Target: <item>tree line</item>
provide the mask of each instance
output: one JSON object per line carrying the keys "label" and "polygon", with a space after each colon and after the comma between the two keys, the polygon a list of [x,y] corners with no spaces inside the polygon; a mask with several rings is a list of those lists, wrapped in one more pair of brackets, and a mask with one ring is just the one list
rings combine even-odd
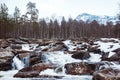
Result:
{"label": "tree line", "polygon": [[83,20],[78,21],[74,19],[70,18],[66,21],[64,17],[63,16],[62,20],[60,24],[57,19],[53,20],[51,20],[48,22],[47,23],[45,19],[42,19],[38,20],[38,16],[39,12],[38,9],[36,9],[35,3],[30,2],[26,5],[27,9],[27,10],[26,14],[22,15],[21,16],[20,11],[18,7],[15,7],[15,10],[12,16],[10,16],[8,12],[8,8],[5,4],[1,4],[0,9],[0,38],[11,38],[11,37],[15,38],[24,37],[31,38],[48,39],[73,39],[83,37],[91,37],[102,38],[100,37],[112,38],[110,37],[120,38],[120,24],[118,21],[114,26],[112,22],[107,22],[107,24],[100,24],[96,21],[95,20],[91,22],[87,22],[81,21]]}

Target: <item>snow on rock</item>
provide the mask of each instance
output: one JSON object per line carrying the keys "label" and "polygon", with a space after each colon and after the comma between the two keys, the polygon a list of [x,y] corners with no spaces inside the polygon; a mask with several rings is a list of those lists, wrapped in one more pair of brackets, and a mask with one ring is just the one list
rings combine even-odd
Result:
{"label": "snow on rock", "polygon": [[22,44],[22,50],[31,51],[35,50],[38,45],[39,44]]}
{"label": "snow on rock", "polygon": [[58,80],[92,80],[92,76],[90,75],[79,75],[81,76],[77,75],[73,75],[63,74],[54,73],[56,72],[52,69],[47,69],[43,71],[39,74],[42,75],[46,75],[59,76],[65,76],[61,79]]}
{"label": "snow on rock", "polygon": [[61,76],[65,76],[61,79],[58,80],[92,80],[92,76],[90,75],[80,75],[82,76],[76,75],[72,75],[60,74],[56,74],[53,69],[48,69],[43,71],[39,74],[42,75],[48,75]]}
{"label": "snow on rock", "polygon": [[84,42],[83,42],[80,44],[78,44],[70,40],[63,41],[63,43],[68,47],[68,51],[77,51],[74,49],[78,48],[82,48],[83,45],[88,45],[88,43]]}
{"label": "snow on rock", "polygon": [[99,69],[110,68],[116,69],[120,69],[120,64],[117,62],[113,62],[103,61],[99,63],[103,64],[99,67]]}
{"label": "snow on rock", "polygon": [[[102,41],[98,41],[94,43],[97,44],[101,47],[98,48],[102,50],[100,51],[109,52],[110,52],[118,48],[120,48],[120,40],[112,38],[108,39],[109,38],[101,38]],[[116,41],[116,42],[115,43],[115,41]]]}
{"label": "snow on rock", "polygon": [[67,40],[63,42],[68,48],[69,51],[74,51],[74,47],[75,48],[77,47],[73,45],[71,40]]}
{"label": "snow on rock", "polygon": [[109,58],[115,54],[117,53],[113,52],[109,52],[108,58]]}

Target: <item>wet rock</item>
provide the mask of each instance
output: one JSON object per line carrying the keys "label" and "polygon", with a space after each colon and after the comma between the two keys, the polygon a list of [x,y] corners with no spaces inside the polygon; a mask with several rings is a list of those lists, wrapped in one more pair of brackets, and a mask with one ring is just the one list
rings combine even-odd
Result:
{"label": "wet rock", "polygon": [[94,73],[93,76],[93,80],[120,80],[120,70],[118,69],[107,68],[102,70],[101,70]]}
{"label": "wet rock", "polygon": [[56,42],[55,40],[55,44],[58,45],[63,45],[64,44],[61,40],[57,40]]}
{"label": "wet rock", "polygon": [[29,43],[29,40],[31,39],[27,38],[20,37],[19,39],[22,41]]}
{"label": "wet rock", "polygon": [[5,59],[0,59],[0,71],[12,70],[10,69],[12,69],[12,64],[11,66],[12,60],[11,58],[7,58]]}
{"label": "wet rock", "polygon": [[35,64],[43,62],[41,60],[41,53],[34,53],[36,54],[31,54],[30,57],[30,66]]}
{"label": "wet rock", "polygon": [[31,51],[21,50],[15,50],[17,49],[11,51],[15,54],[15,55],[27,53],[31,53],[31,54],[36,52]]}
{"label": "wet rock", "polygon": [[111,52],[116,52],[116,53],[120,52],[120,48],[114,50]]}
{"label": "wet rock", "polygon": [[64,44],[60,45],[53,46],[49,49],[47,51],[51,52],[52,51],[58,51],[63,50],[67,50],[67,49],[64,45]]}
{"label": "wet rock", "polygon": [[7,42],[10,43],[14,44],[15,42],[15,38],[9,38],[8,37]]}
{"label": "wet rock", "polygon": [[119,42],[113,39],[107,39],[103,40],[99,40],[106,43],[111,42],[115,43],[119,43]]}
{"label": "wet rock", "polygon": [[25,78],[29,78],[38,77],[39,76],[39,72],[37,71],[28,71],[26,72],[19,72],[13,76],[16,77]]}
{"label": "wet rock", "polygon": [[19,59],[23,61],[25,64],[25,61],[29,62],[30,67],[31,66],[38,63],[42,62],[41,59],[41,53],[20,53],[22,54],[18,54]]}
{"label": "wet rock", "polygon": [[49,64],[43,63],[38,63],[40,64],[36,64],[32,66],[32,70],[39,71],[40,72],[46,69],[51,68],[55,68]]}
{"label": "wet rock", "polygon": [[12,44],[11,47],[13,49],[22,49],[22,45]]}
{"label": "wet rock", "polygon": [[9,42],[8,44],[7,40],[4,39],[0,41],[0,47],[5,48],[7,48],[9,46]]}
{"label": "wet rock", "polygon": [[15,44],[28,44],[28,43],[19,39],[16,39],[15,42]]}
{"label": "wet rock", "polygon": [[111,61],[119,61],[120,59],[120,52],[117,53],[113,55],[108,59]]}
{"label": "wet rock", "polygon": [[53,80],[56,79],[61,79],[65,76],[58,76],[46,75],[39,75],[38,78],[48,78]]}
{"label": "wet rock", "polygon": [[100,61],[102,62],[98,62],[96,67],[97,71],[100,70],[104,69],[109,68],[113,65],[114,62],[104,61]]}
{"label": "wet rock", "polygon": [[15,56],[14,55],[11,51],[7,50],[0,50],[0,58],[11,57]]}
{"label": "wet rock", "polygon": [[89,40],[89,42],[87,42],[91,45],[94,45],[94,41],[93,40]]}
{"label": "wet rock", "polygon": [[7,70],[8,70],[12,69],[12,65],[11,65],[13,57],[14,57],[14,54],[10,51],[4,50],[6,51],[2,50],[4,51],[0,51],[0,70],[4,70],[2,71]]}
{"label": "wet rock", "polygon": [[108,60],[109,52],[101,52],[102,56],[102,58],[101,56],[102,61],[108,61],[109,59]]}
{"label": "wet rock", "polygon": [[73,58],[78,59],[83,59],[81,60],[89,58],[90,56],[91,55],[87,52],[83,51],[78,51],[80,52],[76,51],[76,53],[72,55]]}
{"label": "wet rock", "polygon": [[21,59],[21,60],[25,57],[30,56],[30,53],[21,53],[23,54],[18,54],[19,59]]}
{"label": "wet rock", "polygon": [[97,66],[93,63],[81,62],[77,63],[71,63],[65,64],[66,72],[67,74],[76,75],[90,74],[91,74],[95,71],[96,67]]}
{"label": "wet rock", "polygon": [[20,70],[18,70],[20,71],[13,76],[16,77],[21,77],[22,79],[22,77],[26,78],[30,77],[34,77],[38,76],[40,72],[46,69],[53,68],[54,68],[54,67],[48,64],[44,63],[38,63],[40,64],[36,64],[32,66],[24,68]]}
{"label": "wet rock", "polygon": [[41,46],[46,46],[50,44],[51,43],[53,43],[53,41],[47,40],[43,40],[42,43],[38,44]]}
{"label": "wet rock", "polygon": [[110,57],[104,57],[103,60],[110,61],[119,61],[120,59],[120,52],[119,52],[117,53],[116,53]]}
{"label": "wet rock", "polygon": [[101,50],[97,48],[100,46],[94,46],[96,47],[89,46],[88,49],[89,52],[100,53],[101,53]]}

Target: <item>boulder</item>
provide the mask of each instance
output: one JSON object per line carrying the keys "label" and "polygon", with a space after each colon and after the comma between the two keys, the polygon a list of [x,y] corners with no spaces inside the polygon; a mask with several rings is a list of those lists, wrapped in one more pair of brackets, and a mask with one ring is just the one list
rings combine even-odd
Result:
{"label": "boulder", "polygon": [[10,43],[14,44],[15,42],[15,38],[9,38],[8,37],[7,42]]}
{"label": "boulder", "polygon": [[60,45],[52,46],[50,49],[46,50],[50,52],[53,51],[58,51],[63,50],[67,50],[66,46],[63,45],[65,44],[58,44]]}
{"label": "boulder", "polygon": [[12,64],[11,66],[12,60],[11,58],[7,58],[5,59],[0,59],[0,71],[12,70],[10,69],[12,69]]}
{"label": "boulder", "polygon": [[30,56],[30,53],[21,53],[23,54],[18,54],[19,59],[21,59],[21,60],[25,57]]}
{"label": "boulder", "polygon": [[95,70],[96,68],[96,64],[92,63],[82,62],[78,62],[80,63],[71,63],[65,64],[66,72],[67,74],[76,75],[90,74],[92,74]]}
{"label": "boulder", "polygon": [[118,69],[107,68],[99,71],[96,71],[93,75],[93,80],[120,80],[120,70]]}
{"label": "boulder", "polygon": [[100,70],[112,67],[115,63],[113,62],[106,61],[103,61],[96,63],[97,67],[96,65],[96,70]]}
{"label": "boulder", "polygon": [[20,40],[28,43],[30,39],[28,38],[19,37]]}
{"label": "boulder", "polygon": [[29,78],[38,77],[39,76],[39,72],[37,71],[28,71],[26,72],[19,72],[13,76],[16,77],[25,78]]}
{"label": "boulder", "polygon": [[116,52],[116,53],[120,52],[120,48],[118,48],[114,50],[111,52]]}
{"label": "boulder", "polygon": [[43,62],[41,60],[41,54],[43,53],[33,53],[35,54],[31,54],[30,57],[30,66],[35,64]]}
{"label": "boulder", "polygon": [[10,51],[4,50],[6,51],[2,50],[4,51],[0,51],[0,70],[4,70],[2,71],[7,70],[8,70],[12,69],[12,65],[11,65],[13,57],[14,57],[14,54]]}
{"label": "boulder", "polygon": [[0,50],[0,58],[10,57],[14,57],[14,55],[11,51],[7,50]]}
{"label": "boulder", "polygon": [[20,71],[13,76],[15,77],[19,77],[23,78],[24,76],[24,78],[33,77],[37,77],[41,71],[46,70],[44,69],[54,68],[54,67],[48,64],[44,63],[38,63],[40,64],[36,64],[32,66],[24,68],[20,70],[18,70]]}
{"label": "boulder", "polygon": [[120,52],[115,53],[117,54],[112,55],[109,59],[111,61],[119,61],[120,59]]}
{"label": "boulder", "polygon": [[18,54],[19,59],[21,59],[25,64],[26,60],[28,64],[29,61],[29,66],[31,66],[38,63],[42,62],[41,59],[41,53],[20,53],[22,54]]}
{"label": "boulder", "polygon": [[16,49],[18,50],[14,49],[16,50],[12,50],[12,52],[16,55],[21,54],[28,53],[32,54],[36,52],[31,51],[21,50]]}
{"label": "boulder", "polygon": [[117,53],[108,58],[109,57],[104,57],[103,60],[110,61],[119,61],[120,59],[120,52],[117,52]]}
{"label": "boulder", "polygon": [[49,64],[43,63],[38,63],[40,64],[36,64],[32,66],[32,70],[41,72],[42,71],[49,68],[55,68]]}
{"label": "boulder", "polygon": [[13,43],[18,44],[28,44],[28,43],[19,39],[15,39],[15,42]]}
{"label": "boulder", "polygon": [[100,46],[94,46],[96,47],[90,46],[88,46],[88,51],[90,52],[99,53],[100,55],[101,51],[101,50],[97,48]]}
{"label": "boulder", "polygon": [[57,76],[47,75],[39,75],[38,78],[46,78],[52,80],[61,79],[65,76],[59,76],[55,75]]}
{"label": "boulder", "polygon": [[16,44],[12,44],[11,47],[13,49],[22,49],[22,45]]}
{"label": "boulder", "polygon": [[86,59],[87,59],[91,56],[90,55],[88,52],[82,51],[75,51],[77,52],[73,54],[72,57],[72,58],[79,59],[83,59],[81,60]]}
{"label": "boulder", "polygon": [[2,39],[0,42],[0,47],[5,48],[7,48],[9,45],[10,44],[6,41],[8,40]]}
{"label": "boulder", "polygon": [[51,44],[49,43],[53,43],[53,41],[47,40],[43,40],[40,44],[39,42],[39,46],[45,46]]}

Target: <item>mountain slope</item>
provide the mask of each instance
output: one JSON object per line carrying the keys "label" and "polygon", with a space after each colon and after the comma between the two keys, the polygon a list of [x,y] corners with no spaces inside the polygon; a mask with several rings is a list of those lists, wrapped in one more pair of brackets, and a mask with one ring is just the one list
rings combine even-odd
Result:
{"label": "mountain slope", "polygon": [[108,22],[113,22],[115,25],[116,21],[118,21],[117,17],[113,16],[99,16],[86,13],[83,13],[79,15],[76,17],[76,20],[79,20],[77,21],[81,20],[85,21],[86,23],[86,21],[91,22],[94,20],[95,20],[101,24],[106,24]]}

